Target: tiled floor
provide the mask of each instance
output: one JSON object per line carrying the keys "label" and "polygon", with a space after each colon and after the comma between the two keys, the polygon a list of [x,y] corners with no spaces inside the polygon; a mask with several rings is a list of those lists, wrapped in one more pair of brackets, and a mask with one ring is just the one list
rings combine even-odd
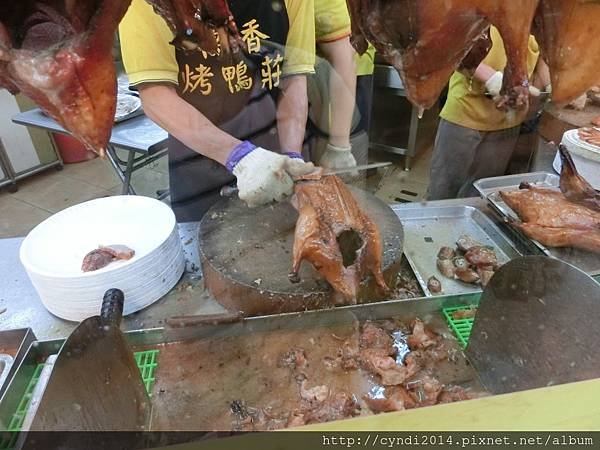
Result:
{"label": "tiled floor", "polygon": [[[15,194],[0,190],[0,238],[23,236],[38,224],[53,214],[65,208],[91,199],[121,194],[121,183],[114,170],[108,161],[98,158],[85,162],[66,165],[62,171],[51,169],[18,182],[18,190]],[[427,185],[430,151],[423,151],[413,160],[412,169],[407,172],[403,170],[403,157],[386,153],[371,153],[371,161],[391,161],[395,163],[393,167],[380,172],[380,176],[373,182],[369,180],[371,190],[380,198],[389,203],[412,201],[420,201],[424,196]],[[168,188],[168,177],[167,158],[165,157],[133,174],[132,184],[138,195],[156,196],[156,191]]]}
{"label": "tiled floor", "polygon": [[[54,213],[73,205],[96,198],[121,194],[121,181],[108,161],[97,158],[89,161],[66,165],[62,171],[51,169],[20,181],[17,192],[11,193],[0,191],[0,238],[22,236],[26,235],[31,229]],[[168,188],[167,157],[134,173],[131,184],[139,195],[156,196],[156,191]]]}

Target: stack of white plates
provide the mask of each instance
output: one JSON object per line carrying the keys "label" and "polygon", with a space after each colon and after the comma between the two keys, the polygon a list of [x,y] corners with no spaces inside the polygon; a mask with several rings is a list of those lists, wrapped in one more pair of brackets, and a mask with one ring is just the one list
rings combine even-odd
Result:
{"label": "stack of white plates", "polygon": [[[162,297],[174,287],[183,273],[185,262],[182,247],[174,214],[168,206],[161,202],[150,198],[138,196],[117,196],[94,200],[71,207],[52,216],[32,230],[21,245],[20,259],[46,308],[53,314],[66,320],[79,321],[99,313],[105,290],[117,288],[125,293],[124,315],[130,314],[148,306]],[[97,271],[83,272],[81,266],[84,256],[101,245],[116,245],[125,245],[135,251],[134,257],[127,261],[116,261]]]}
{"label": "stack of white plates", "polygon": [[[575,129],[565,132],[562,139],[562,143],[567,147],[572,157],[578,172],[582,176],[596,189],[600,189],[600,147],[593,145],[581,140],[578,135],[578,130]],[[562,165],[558,151],[553,163],[553,168],[560,174]]]}

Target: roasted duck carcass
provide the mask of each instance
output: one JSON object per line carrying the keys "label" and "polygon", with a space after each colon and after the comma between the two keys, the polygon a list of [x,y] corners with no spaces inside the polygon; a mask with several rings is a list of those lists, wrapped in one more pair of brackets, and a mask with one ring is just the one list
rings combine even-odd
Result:
{"label": "roasted duck carcass", "polygon": [[0,85],[14,94],[20,91],[29,97],[90,149],[100,152],[104,150],[109,139],[114,118],[116,98],[115,68],[111,51],[116,28],[131,0],[70,1],[66,0],[42,1],[24,0],[4,3],[0,8]]}
{"label": "roasted duck carcass", "polygon": [[496,25],[502,36],[508,57],[508,63],[505,73],[503,93],[507,94],[511,104],[518,106],[526,104],[528,95],[527,54],[529,35],[538,0],[529,0],[517,2],[504,2],[493,0],[347,0],[352,18],[353,42],[360,54],[366,50],[366,41],[370,41],[382,56],[399,71],[409,98],[413,103],[423,108],[428,108],[433,105],[452,74],[459,66],[462,60],[475,48],[475,56],[479,56],[479,61],[472,61],[468,64],[476,67],[486,55],[486,51],[481,52],[481,40],[487,38],[486,34],[490,24]]}
{"label": "roasted duck carcass", "polygon": [[541,47],[543,57],[548,64],[550,69],[552,88],[552,100],[556,103],[567,103],[585,93],[600,82],[600,39],[590,37],[600,35],[600,2],[596,1],[570,0],[541,0],[535,19],[533,31]]}
{"label": "roasted duck carcass", "polygon": [[548,247],[574,247],[600,253],[600,213],[582,205],[576,204],[566,199],[562,193],[548,188],[541,188],[523,184],[521,190],[509,192],[501,192],[500,194],[505,203],[518,215],[522,222],[515,221],[511,224],[530,238],[535,240]]}
{"label": "roasted duck carcass", "polygon": [[467,69],[474,69],[486,55],[485,33],[490,24],[496,26],[502,36],[507,56],[502,97],[497,105],[526,106],[528,97],[527,54],[529,35],[533,33],[541,44],[543,56],[548,63],[552,78],[553,102],[567,103],[585,92],[600,81],[600,40],[591,38],[600,32],[600,2],[579,0],[535,0],[517,1],[479,0],[347,0],[352,19],[353,43],[360,54],[366,50],[366,41],[370,41],[382,56],[400,72],[410,101],[423,108],[432,106],[454,70],[463,64]]}
{"label": "roasted duck carcass", "polygon": [[291,282],[299,282],[298,274],[301,262],[306,258],[316,269],[346,301],[356,302],[360,282],[371,272],[380,289],[386,293],[388,289],[381,271],[382,244],[379,232],[375,224],[360,209],[348,188],[338,177],[332,175],[308,180],[296,182],[294,203],[299,213],[299,217],[296,225],[293,252],[293,261],[290,277]]}
{"label": "roasted duck carcass", "polygon": [[[0,85],[14,94],[23,92],[90,149],[102,155],[109,140],[114,119],[117,89],[112,47],[116,29],[132,0],[20,0],[11,2],[3,2],[0,8]],[[212,54],[239,52],[238,33],[226,0],[147,0],[166,21],[176,36],[174,44],[186,50],[203,50]]]}
{"label": "roasted duck carcass", "polygon": [[[575,165],[573,159],[564,145],[560,143],[559,148],[562,163],[560,181],[560,187],[561,191],[568,200],[575,203],[583,205],[589,208],[600,212],[600,192],[595,189],[578,173]],[[600,131],[598,135],[600,145]]]}

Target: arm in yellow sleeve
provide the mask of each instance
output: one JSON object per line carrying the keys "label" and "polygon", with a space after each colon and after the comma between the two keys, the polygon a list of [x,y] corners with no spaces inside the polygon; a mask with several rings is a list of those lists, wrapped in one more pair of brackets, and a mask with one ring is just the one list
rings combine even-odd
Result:
{"label": "arm in yellow sleeve", "polygon": [[314,0],[285,0],[286,8],[288,13],[289,25],[289,30],[286,45],[286,61],[283,68],[283,76],[311,73],[314,73],[315,58],[315,33],[314,10]]}
{"label": "arm in yellow sleeve", "polygon": [[151,6],[144,0],[133,0],[127,12],[119,26],[119,33],[123,62],[129,78],[130,85],[135,86],[143,83],[156,82],[178,84],[178,69],[175,54],[175,48],[169,43],[173,40],[173,35],[164,20],[154,12]]}

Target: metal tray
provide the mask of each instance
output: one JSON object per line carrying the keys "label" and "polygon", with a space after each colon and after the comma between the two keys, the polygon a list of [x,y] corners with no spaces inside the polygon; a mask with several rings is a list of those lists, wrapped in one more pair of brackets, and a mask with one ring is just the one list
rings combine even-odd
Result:
{"label": "metal tray", "polygon": [[442,283],[443,293],[438,295],[464,294],[483,291],[481,287],[446,278],[439,271],[436,266],[437,255],[441,246],[454,246],[459,237],[464,234],[469,234],[476,240],[484,245],[488,245],[494,248],[500,263],[505,263],[512,259],[521,255],[512,243],[492,221],[476,208],[469,206],[426,207],[418,205],[393,206],[395,212],[403,223],[405,235],[405,255],[411,266],[426,296],[430,297],[434,295],[427,289],[427,279],[434,274]]}
{"label": "metal tray", "polygon": [[[516,213],[506,205],[499,195],[499,191],[511,191],[518,190],[521,183],[526,182],[540,187],[559,188],[560,177],[554,174],[543,172],[520,174],[482,179],[477,181],[473,184],[482,197],[488,201],[496,213],[502,218],[519,219]],[[557,258],[573,265],[591,275],[600,275],[600,259],[597,254],[574,248],[553,248],[547,247],[536,241],[530,239],[520,231],[508,226],[512,234],[522,242],[528,245],[533,252],[540,252],[548,256]]]}

